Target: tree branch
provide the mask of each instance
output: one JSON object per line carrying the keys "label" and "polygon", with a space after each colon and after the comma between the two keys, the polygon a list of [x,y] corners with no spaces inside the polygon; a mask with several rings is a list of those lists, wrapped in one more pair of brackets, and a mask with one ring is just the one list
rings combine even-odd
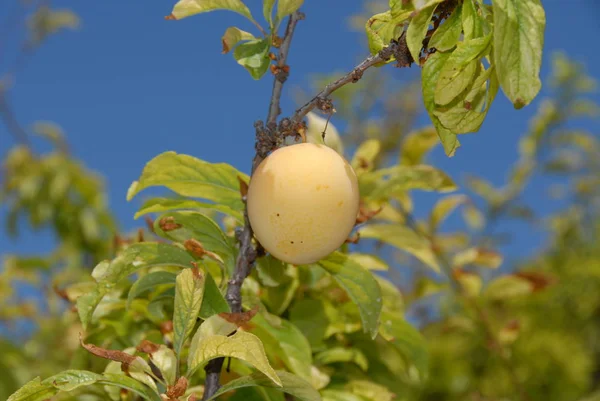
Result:
{"label": "tree branch", "polygon": [[280,102],[283,86],[288,77],[289,73],[288,67],[286,63],[292,38],[297,22],[305,18],[305,16],[301,11],[297,11],[290,16],[285,32],[284,37],[280,46],[276,66],[271,100],[267,120],[267,126],[271,125],[276,123],[277,118],[281,112],[280,107]]}
{"label": "tree branch", "polygon": [[294,115],[290,118],[293,125],[298,125],[309,112],[316,108],[326,112],[330,112],[331,104],[329,96],[338,89],[349,83],[356,83],[361,79],[364,73],[368,68],[389,60],[393,55],[397,61],[397,67],[409,67],[413,61],[406,40],[404,32],[398,41],[392,41],[389,46],[381,50],[378,54],[369,56],[356,66],[352,71],[329,84],[320,92],[308,102],[296,111]]}
{"label": "tree branch", "polygon": [[1,87],[0,88],[0,119],[3,120],[8,132],[12,134],[17,142],[23,145],[30,147],[30,143],[28,135],[24,128],[20,125]]}
{"label": "tree branch", "polygon": [[[253,234],[246,209],[244,213],[244,226],[238,234],[238,240],[240,244],[240,248],[234,272],[228,283],[227,291],[225,297],[230,307],[232,313],[242,313],[242,302],[241,289],[244,281],[250,273],[258,252],[252,244]],[[289,18],[283,39],[279,48],[274,81],[267,120],[268,126],[274,127],[280,112],[280,102],[283,86],[289,74],[289,69],[286,64],[288,53],[295,28],[298,21],[304,19],[304,14],[297,10]],[[206,376],[203,400],[210,398],[220,388],[220,376],[224,360],[222,357],[210,361],[205,368]],[[259,147],[264,141],[265,130],[263,123],[259,122],[255,125],[257,137],[256,152],[252,165],[252,174],[264,156]],[[243,194],[243,201],[246,201],[245,194]]]}

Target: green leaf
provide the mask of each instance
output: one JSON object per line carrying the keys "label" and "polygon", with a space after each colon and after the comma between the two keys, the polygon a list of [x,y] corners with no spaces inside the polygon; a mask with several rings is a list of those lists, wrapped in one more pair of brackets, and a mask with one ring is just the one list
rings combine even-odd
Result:
{"label": "green leaf", "polygon": [[242,331],[238,331],[231,336],[217,335],[211,335],[203,338],[198,342],[193,354],[191,352],[188,360],[190,372],[188,376],[203,364],[213,359],[221,357],[228,357],[240,359],[250,364],[263,373],[278,386],[283,386],[281,381],[269,363],[262,343],[259,338],[252,334]]}
{"label": "green leaf", "polygon": [[[213,252],[222,258],[225,264],[232,270],[235,262],[234,250],[230,242],[219,226],[210,218],[198,212],[169,212],[158,217],[155,221],[155,231],[164,237],[183,243],[190,239],[194,239],[200,242],[205,250]],[[167,221],[181,227],[174,228],[164,232],[160,227],[161,220]]]}
{"label": "green leaf", "polygon": [[276,0],[263,0],[263,14],[266,21],[268,22],[271,29],[273,28],[272,11]]}
{"label": "green leaf", "polygon": [[270,39],[266,38],[264,39],[249,41],[241,44],[235,48],[233,54],[238,63],[248,70],[253,78],[258,80],[265,74],[269,67],[271,61],[268,56],[270,45]]}
{"label": "green leaf", "polygon": [[434,96],[435,103],[439,105],[447,105],[462,94],[475,80],[477,76],[477,72],[480,64],[477,60],[488,51],[491,35],[458,43],[457,47],[452,53],[441,69],[437,78]]}
{"label": "green leaf", "polygon": [[156,271],[143,276],[134,283],[130,289],[128,295],[127,304],[127,308],[130,308],[132,301],[137,297],[145,292],[153,289],[160,285],[171,284],[175,285],[176,278],[176,274],[170,272],[164,271]]}
{"label": "green leaf", "polygon": [[480,248],[469,248],[454,255],[452,265],[455,267],[461,267],[472,264],[493,269],[499,268],[503,261],[502,255],[492,250]]}
{"label": "green leaf", "polygon": [[131,200],[134,196],[144,189],[156,186],[164,186],[183,196],[203,198],[242,212],[244,206],[240,195],[238,176],[248,183],[249,177],[226,163],[209,163],[190,156],[171,152],[166,152],[159,155],[147,163],[138,181],[133,182],[127,193],[127,200]]}
{"label": "green leaf", "polygon": [[[463,101],[456,102],[452,108],[445,110],[437,110],[433,112],[439,119],[440,123],[453,132],[458,134],[478,131],[486,116],[494,100],[499,88],[498,81],[493,67],[480,74],[472,84],[472,88],[466,95]],[[481,110],[484,103],[486,108]],[[488,77],[489,79],[489,89],[488,86]],[[483,65],[479,68],[483,69]]]}
{"label": "green leaf", "polygon": [[119,374],[105,373],[102,379],[99,379],[97,383],[120,388],[131,391],[145,399],[151,401],[162,401],[161,397],[154,391],[145,385],[134,379],[123,374]]}
{"label": "green leaf", "polygon": [[177,358],[175,352],[169,348],[164,345],[160,345],[158,350],[152,353],[150,357],[155,366],[159,369],[163,377],[168,385],[174,385],[177,379]]}
{"label": "green leaf", "polygon": [[467,202],[468,198],[464,195],[449,195],[437,201],[431,213],[429,221],[430,230],[432,233],[436,231],[439,225],[458,207],[463,204]]}
{"label": "green leaf", "polygon": [[439,137],[444,147],[445,153],[449,156],[453,156],[456,150],[460,145],[455,133],[444,127],[440,122],[438,118],[434,113],[436,109],[435,98],[435,90],[441,70],[449,58],[451,54],[440,52],[436,52],[429,57],[422,68],[422,94],[425,107],[435,127]]}
{"label": "green leaf", "polygon": [[392,167],[376,170],[362,175],[359,179],[359,183],[361,195],[365,198],[373,201],[390,199],[406,191],[417,189],[428,191],[433,191],[446,192],[455,190],[456,186],[450,177],[443,172],[431,166],[426,165],[406,166],[398,165]]}
{"label": "green leaf", "polygon": [[175,5],[169,18],[178,20],[183,18],[202,13],[218,10],[229,10],[240,14],[253,21],[253,19],[249,9],[241,0],[180,0]]}
{"label": "green leaf", "polygon": [[477,6],[475,0],[464,0],[462,8],[462,24],[464,36],[465,40],[467,40],[483,36],[484,34],[483,27],[485,20],[478,13],[476,8]]}
{"label": "green leaf", "polygon": [[306,381],[288,372],[282,371],[277,371],[276,373],[280,379],[281,383],[280,387],[274,384],[269,378],[262,374],[258,373],[249,376],[245,376],[231,381],[223,386],[211,397],[205,401],[210,401],[215,399],[226,392],[246,387],[258,386],[274,388],[289,394],[301,401],[320,401],[321,398],[318,392]]}
{"label": "green leaf", "polygon": [[177,275],[176,282],[176,291],[175,296],[173,321],[174,333],[173,348],[178,356],[185,340],[191,333],[197,320],[201,306],[204,293],[205,275],[196,268],[191,269],[184,269]]}
{"label": "green leaf", "polygon": [[488,299],[501,301],[510,298],[524,296],[530,294],[534,288],[532,283],[526,279],[513,275],[504,275],[496,278],[489,283],[485,290],[484,295]]}
{"label": "green leaf", "polygon": [[290,309],[290,321],[297,327],[298,327],[308,340],[313,349],[320,348],[326,335],[329,320],[325,310],[325,305],[323,300],[311,299],[296,300]]}
{"label": "green leaf", "polygon": [[[407,44],[411,54],[415,62],[419,63],[420,54],[423,46],[423,42],[429,27],[434,11],[438,4],[432,4],[417,11],[417,14],[412,19],[409,25],[406,36],[407,40]],[[436,2],[442,2],[440,0]]]}
{"label": "green leaf", "polygon": [[365,401],[365,399],[348,391],[339,390],[335,389],[326,389],[321,392],[323,397],[323,401]]}
{"label": "green leaf", "polygon": [[35,378],[9,397],[7,401],[44,401],[49,399],[55,395],[60,391],[70,391],[82,386],[96,384],[101,384],[119,387],[133,392],[150,401],[162,401],[158,394],[136,380],[121,374],[111,374],[107,373],[101,375],[91,372],[79,370],[68,370],[41,381],[39,377]]}
{"label": "green leaf", "polygon": [[359,349],[351,348],[336,347],[334,348],[330,348],[315,355],[315,361],[321,365],[325,365],[335,363],[355,363],[364,371],[368,371],[368,361],[364,354]]}
{"label": "green leaf", "polygon": [[439,51],[446,51],[451,49],[456,46],[460,38],[462,31],[462,8],[459,4],[455,9],[450,16],[433,34],[429,43],[429,47],[437,49]]}
{"label": "green leaf", "polygon": [[139,269],[158,266],[177,266],[185,268],[191,267],[194,258],[181,248],[169,244],[145,242],[131,245],[127,248],[116,258],[110,262],[104,261],[97,265],[91,273],[98,285],[93,291],[82,296],[77,299],[77,309],[84,328],[86,328],[90,321],[94,310],[105,294],[109,292],[118,282]]}
{"label": "green leaf", "polygon": [[290,277],[286,275],[287,265],[269,254],[258,259],[256,265],[256,269],[260,282],[267,287],[277,287],[282,284],[289,281]]}
{"label": "green leaf", "polygon": [[191,368],[197,364],[194,362],[198,351],[198,348],[203,342],[207,338],[215,335],[228,336],[236,331],[238,327],[237,325],[226,320],[218,315],[214,315],[204,320],[194,335],[190,343],[187,362],[188,364],[188,377],[190,376],[195,368]]}
{"label": "green leaf", "polygon": [[58,389],[64,391],[71,391],[79,387],[93,384],[104,377],[103,376],[92,372],[80,370],[68,370],[50,377],[41,382],[44,384],[49,384]]}
{"label": "green leaf", "polygon": [[304,1],[305,0],[279,0],[277,8],[277,16],[276,21],[282,21],[284,17],[293,13],[300,8]]}
{"label": "green leaf", "polygon": [[528,105],[536,96],[541,88],[541,82],[539,76],[541,65],[546,19],[544,10],[540,0],[495,0],[493,4],[494,34],[494,58],[500,85],[503,91],[517,109]]}
{"label": "green leaf", "polygon": [[37,377],[27,383],[22,387],[10,396],[7,401],[43,401],[49,399],[53,396],[59,391],[50,384],[46,383],[42,383],[40,377]]}
{"label": "green leaf", "polygon": [[351,164],[355,171],[357,175],[359,175],[365,172],[368,172],[372,170],[374,166],[374,162],[379,153],[381,148],[381,144],[379,140],[375,139],[369,139],[360,144],[354,155],[352,159]]}
{"label": "green leaf", "polygon": [[416,369],[420,372],[422,379],[427,375],[429,359],[426,340],[419,331],[395,313],[383,312],[380,329],[380,333],[382,337],[394,345],[396,348],[410,364],[414,365]]}
{"label": "green leaf", "polygon": [[227,53],[233,48],[241,41],[247,41],[257,39],[251,33],[244,31],[236,27],[229,27],[225,32],[222,38],[222,44],[223,48],[222,53]]}
{"label": "green leaf", "polygon": [[300,283],[299,282],[296,268],[287,264],[285,272],[285,280],[283,280],[281,284],[275,287],[265,287],[261,289],[261,299],[272,313],[276,315],[282,314],[287,308],[293,300]]}
{"label": "green leaf", "polygon": [[204,210],[215,210],[226,215],[233,217],[239,222],[243,222],[243,213],[238,209],[234,209],[228,206],[221,204],[216,204],[201,202],[190,199],[183,199],[161,198],[159,197],[146,200],[135,215],[134,219],[150,213],[157,213],[169,211],[184,210],[191,210],[195,211]]}
{"label": "green leaf", "polygon": [[215,282],[211,274],[206,273],[205,278],[205,283],[204,294],[199,315],[203,320],[219,313],[225,312],[230,313],[230,307]]}
{"label": "green leaf", "polygon": [[[309,342],[299,329],[290,322],[273,315],[269,315],[267,319],[261,312],[252,319],[252,333],[267,342],[269,351],[273,353],[276,357],[281,359],[289,370],[306,380],[310,380],[311,376],[312,354]],[[276,351],[271,348],[274,347]]]}
{"label": "green leaf", "polygon": [[382,296],[380,286],[373,276],[371,272],[352,260],[346,255],[336,251],[329,256],[318,263],[321,267],[331,274],[336,281],[346,292],[359,309],[364,332],[368,333],[373,339],[377,334],[382,306]]}
{"label": "green leaf", "polygon": [[395,398],[395,394],[388,390],[386,387],[372,381],[366,380],[357,380],[355,379],[350,381],[343,387],[348,390],[353,394],[359,395],[362,399],[370,401],[391,401]]}
{"label": "green leaf", "polygon": [[427,153],[436,145],[440,142],[436,131],[434,127],[426,127],[424,128],[410,132],[403,141],[400,158],[400,164],[411,166],[418,165],[422,163]]}
{"label": "green leaf", "polygon": [[354,262],[359,264],[363,267],[369,270],[388,271],[389,267],[386,262],[382,259],[374,255],[368,254],[356,253],[348,254],[348,258]]}
{"label": "green leaf", "polygon": [[405,11],[393,16],[391,12],[389,11],[375,15],[368,20],[365,26],[369,47],[372,54],[376,54],[384,48],[388,46],[392,39],[397,39],[401,35],[403,28],[402,23],[410,16],[412,11],[407,10]]}
{"label": "green leaf", "polygon": [[387,243],[411,254],[436,271],[439,271],[439,265],[436,257],[432,250],[431,243],[424,237],[416,233],[410,228],[406,226],[397,224],[372,224],[364,227],[359,231],[361,238],[372,238]]}

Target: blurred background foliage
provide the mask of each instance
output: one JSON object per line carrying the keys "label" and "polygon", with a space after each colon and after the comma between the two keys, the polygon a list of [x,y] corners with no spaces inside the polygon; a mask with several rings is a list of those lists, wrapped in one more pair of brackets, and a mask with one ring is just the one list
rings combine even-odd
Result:
{"label": "blurred background foliage", "polygon": [[[410,274],[403,276],[403,304],[395,309],[400,314],[404,311],[425,336],[429,353],[429,371],[425,380],[416,380],[414,372],[397,373],[397,382],[382,374],[379,379],[400,400],[600,400],[600,219],[600,146],[598,133],[572,128],[579,118],[597,118],[599,107],[585,96],[597,86],[582,65],[570,61],[567,54],[555,54],[552,74],[544,83],[552,88],[552,95],[544,100],[517,145],[520,157],[507,172],[506,184],[498,188],[474,173],[465,180],[459,194],[443,195],[426,219],[417,219],[412,195],[405,191],[392,198],[372,220],[391,221],[405,225],[431,243],[445,275],[432,272],[387,239],[361,241],[356,249],[375,250],[391,266],[388,275],[395,275],[395,267],[410,266]],[[0,201],[3,205],[2,228],[16,237],[22,223],[39,230],[53,230],[58,244],[49,254],[3,255],[0,276],[0,399],[4,399],[33,376],[45,377],[69,367],[102,371],[104,362],[92,358],[79,347],[79,332],[83,330],[70,303],[85,291],[90,269],[104,259],[112,258],[123,245],[144,240],[147,230],[122,234],[107,205],[103,179],[70,154],[65,136],[57,125],[47,122],[36,123],[31,130],[22,127],[12,113],[9,100],[13,79],[30,54],[51,34],[77,27],[77,17],[67,10],[54,10],[36,2],[23,2],[14,18],[28,18],[29,35],[10,39],[20,43],[13,61],[3,64],[0,79],[0,114],[6,135],[14,135],[20,144],[2,155]],[[367,75],[358,84],[345,87],[333,96],[338,118],[348,128],[338,131],[330,124],[326,143],[353,157],[355,169],[365,171],[397,164],[419,165],[439,142],[433,127],[414,127],[417,116],[423,112],[418,83],[396,83],[385,69]],[[106,310],[105,324],[88,336],[88,341],[126,348],[142,338],[161,338],[147,304],[140,303],[139,310],[112,317]],[[545,249],[531,259],[508,265],[496,249],[511,238],[496,229],[501,221],[519,220],[550,233]],[[547,202],[557,202],[557,213],[538,216],[535,205],[526,204],[520,197],[530,181],[546,177],[557,184],[548,190]],[[384,343],[369,344],[358,334],[348,340],[371,361],[373,354],[386,355]],[[439,230],[440,223],[454,210],[464,217],[464,230],[449,232]],[[357,366],[348,362],[333,364],[334,377],[356,375]],[[372,387],[355,400],[385,399],[390,395]],[[303,323],[303,308],[297,303],[290,318],[310,337]],[[30,138],[35,134],[45,137],[44,151],[35,150]],[[314,89],[330,81],[335,75],[314,77]],[[322,116],[310,115],[314,128],[325,122]],[[298,103],[315,91],[296,91]],[[378,2],[370,2],[365,14],[377,12]],[[24,336],[23,321],[34,327],[31,335]],[[320,129],[313,128],[312,139],[320,137]],[[374,201],[368,208],[374,210],[381,205]],[[364,16],[355,16],[352,21],[364,21]],[[35,243],[35,237],[20,240]]]}

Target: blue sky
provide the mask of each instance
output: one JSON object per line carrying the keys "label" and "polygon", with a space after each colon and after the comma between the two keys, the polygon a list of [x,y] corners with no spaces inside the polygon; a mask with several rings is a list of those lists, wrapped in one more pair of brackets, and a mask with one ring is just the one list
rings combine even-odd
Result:
{"label": "blue sky", "polygon": [[[175,22],[164,20],[175,1],[116,1],[84,2],[63,0],[52,2],[57,7],[72,8],[83,20],[78,32],[68,32],[55,36],[36,53],[27,67],[18,77],[11,98],[19,120],[26,126],[38,120],[52,120],[64,128],[74,155],[107,178],[111,206],[125,230],[142,223],[132,220],[140,201],[125,202],[125,194],[130,183],[138,177],[144,164],[159,153],[170,149],[213,162],[227,162],[248,173],[253,151],[253,121],[265,118],[272,82],[268,75],[262,81],[255,81],[228,55],[221,55],[220,37],[228,26],[236,25],[247,30],[254,29],[243,17],[227,12],[214,12]],[[306,0],[303,9],[308,17],[297,28],[289,61],[292,70],[283,102],[284,115],[294,110],[292,88],[308,88],[311,75],[339,70],[350,70],[367,51],[360,33],[349,31],[348,17],[362,10],[363,2],[359,0]],[[430,155],[429,162],[445,170],[460,184],[466,173],[475,173],[500,186],[516,156],[516,142],[547,91],[545,87],[540,97],[530,106],[517,112],[501,93],[479,133],[461,137],[462,147],[453,158],[447,158],[439,147]],[[542,0],[548,14],[542,78],[548,77],[551,53],[562,49],[572,58],[585,63],[592,76],[600,78],[600,60],[595,43],[600,31],[596,19],[600,14],[598,0]],[[0,232],[0,253],[45,251],[53,245],[50,235],[26,232],[15,242]],[[544,242],[541,232],[514,225],[507,227],[520,232],[508,249],[509,261],[530,254]],[[543,212],[551,209],[544,201],[546,181],[535,185],[526,192],[525,200]],[[426,212],[437,195],[418,196],[417,214]],[[0,125],[0,158],[14,142]],[[394,70],[395,75],[409,80],[418,77],[419,69]],[[246,0],[256,17],[261,16],[261,0]],[[457,216],[447,223],[450,230],[461,222]],[[427,117],[423,115],[417,125],[428,125]],[[581,126],[592,130],[597,127],[588,122]]]}

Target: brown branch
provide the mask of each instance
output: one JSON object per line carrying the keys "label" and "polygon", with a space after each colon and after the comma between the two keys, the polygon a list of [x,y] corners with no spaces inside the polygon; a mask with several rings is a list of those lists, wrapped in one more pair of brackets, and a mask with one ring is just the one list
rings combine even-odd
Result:
{"label": "brown branch", "polygon": [[293,35],[297,22],[305,18],[305,15],[301,12],[297,11],[290,16],[285,32],[284,36],[279,49],[279,54],[277,58],[275,77],[273,85],[272,95],[267,120],[267,126],[275,124],[278,116],[281,112],[280,107],[280,102],[283,86],[288,77],[289,73],[286,63]]}
{"label": "brown branch", "polygon": [[[244,227],[237,234],[240,247],[234,272],[228,283],[227,291],[225,297],[230,307],[232,313],[242,313],[242,302],[241,289],[244,281],[250,273],[258,252],[252,243],[253,233],[246,208],[244,215]],[[279,48],[279,55],[277,59],[277,70],[274,81],[267,120],[269,126],[274,127],[280,111],[280,102],[283,85],[288,77],[289,71],[286,64],[288,53],[295,28],[298,21],[304,19],[304,13],[296,11],[289,18],[283,39]],[[210,361],[205,368],[206,375],[203,401],[214,395],[220,386],[220,375],[225,358],[219,358]],[[269,135],[265,135],[266,131],[261,121],[255,124],[257,138],[256,153],[252,165],[252,174],[265,155],[260,149],[262,144]],[[246,201],[245,194],[242,200]]]}
{"label": "brown branch", "polygon": [[397,67],[406,67],[410,66],[413,60],[407,45],[405,34],[402,34],[398,41],[393,41],[385,48],[375,55],[371,55],[365,59],[350,72],[329,84],[320,92],[308,102],[297,110],[291,118],[292,123],[295,125],[300,124],[303,118],[311,111],[316,108],[321,110],[327,112],[331,106],[331,102],[328,97],[338,89],[350,83],[355,83],[359,81],[367,69],[381,63],[389,60],[393,55],[398,62]]}

